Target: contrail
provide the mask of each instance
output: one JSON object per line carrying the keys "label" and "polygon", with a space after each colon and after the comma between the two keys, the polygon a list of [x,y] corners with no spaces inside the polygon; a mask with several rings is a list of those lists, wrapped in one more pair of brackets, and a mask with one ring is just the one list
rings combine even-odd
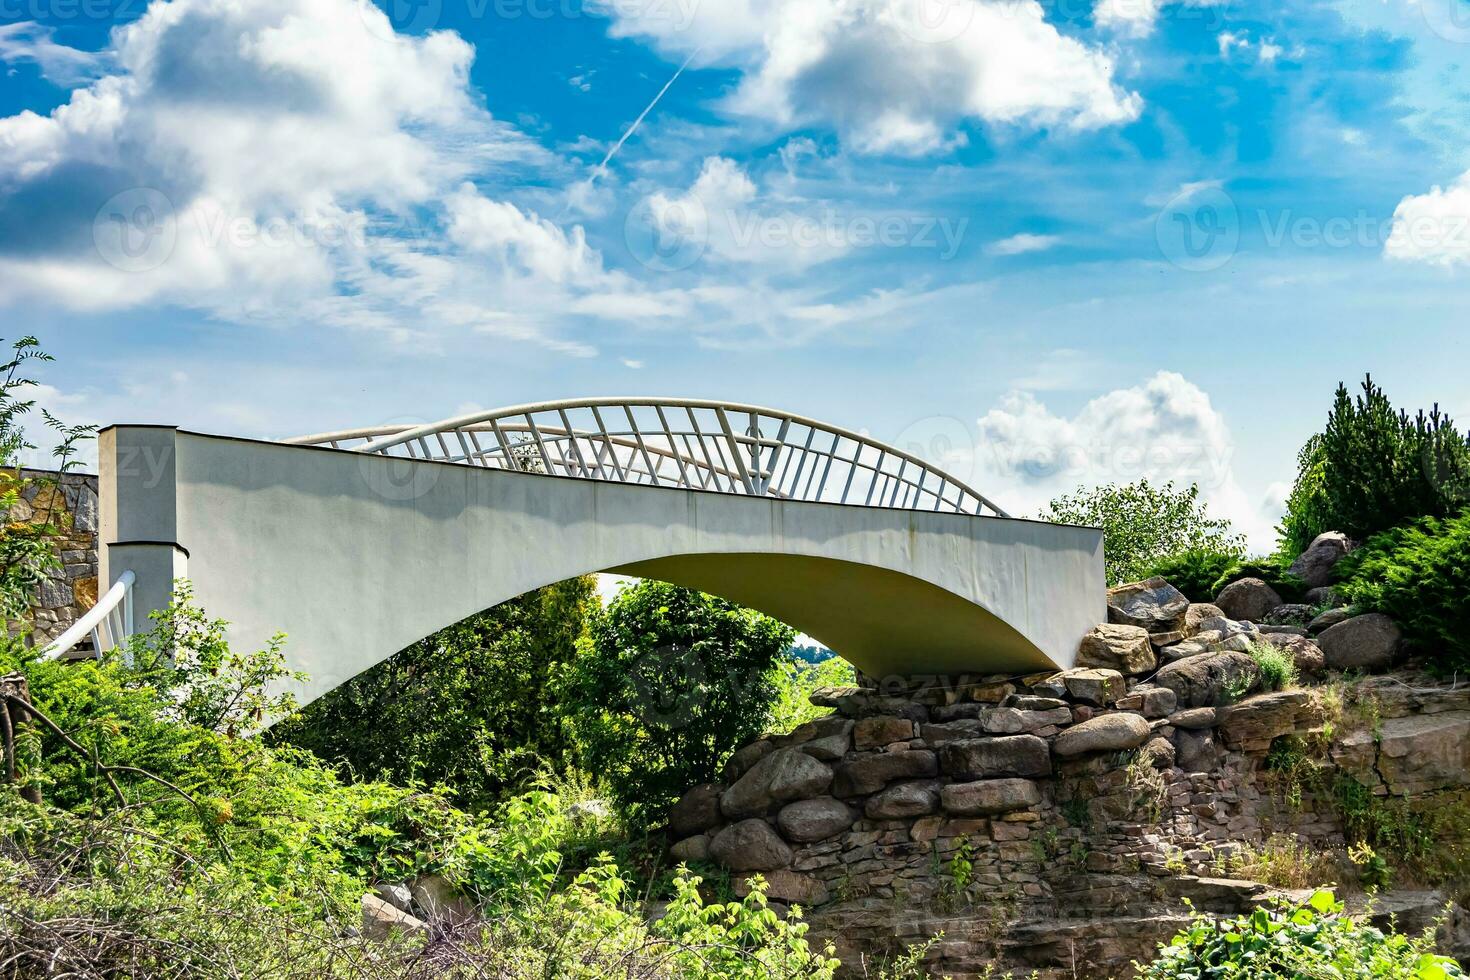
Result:
{"label": "contrail", "polygon": [[651,101],[610,149],[602,161],[594,170],[588,181],[589,186],[594,182],[598,174],[605,171],[607,165],[624,144],[636,131],[639,126],[701,50],[697,47],[686,59]]}

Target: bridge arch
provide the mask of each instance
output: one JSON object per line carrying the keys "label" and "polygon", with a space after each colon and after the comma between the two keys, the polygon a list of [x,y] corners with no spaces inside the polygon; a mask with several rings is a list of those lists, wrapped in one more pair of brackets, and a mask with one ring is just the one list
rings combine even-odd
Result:
{"label": "bridge arch", "polygon": [[[100,436],[104,577],[110,582],[132,569],[139,613],[164,605],[173,579],[188,576],[204,609],[231,622],[231,642],[256,647],[277,630],[286,631],[289,666],[308,672],[303,704],[442,627],[534,588],[587,572],[614,571],[694,586],[765,611],[837,648],[861,669],[871,674],[1025,671],[1072,664],[1078,639],[1105,616],[1100,531],[992,516],[989,501],[933,468],[857,435],[790,417],[757,415],[752,430],[736,425],[732,414],[764,410],[725,406],[724,461],[669,425],[674,445],[630,419],[638,434],[579,426],[570,403],[550,403],[563,431],[511,437],[504,412],[424,426],[284,444],[205,435],[164,427],[111,427]],[[498,424],[507,441],[500,455],[453,452]],[[828,489],[806,492],[796,473],[821,465]],[[814,451],[823,433],[838,436],[838,450]],[[388,451],[418,443],[416,455]],[[425,457],[424,445],[446,451]]]}

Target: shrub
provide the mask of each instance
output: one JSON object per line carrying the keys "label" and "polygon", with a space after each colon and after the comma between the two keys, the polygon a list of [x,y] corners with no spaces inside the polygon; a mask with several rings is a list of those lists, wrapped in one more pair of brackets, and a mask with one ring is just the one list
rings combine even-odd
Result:
{"label": "shrub", "polygon": [[1247,650],[1259,669],[1260,681],[1264,691],[1278,691],[1295,686],[1298,680],[1298,673],[1292,653],[1268,643],[1252,642]]}
{"label": "shrub", "polygon": [[1317,891],[1300,907],[1284,899],[1250,913],[1221,921],[1196,913],[1188,927],[1173,938],[1150,965],[1138,967],[1140,977],[1158,980],[1192,980],[1203,977],[1272,977],[1399,978],[1403,980],[1439,980],[1465,976],[1453,959],[1435,954],[1432,932],[1413,937],[1379,930],[1346,917],[1331,891]]}
{"label": "shrub", "polygon": [[1197,548],[1183,551],[1154,562],[1141,574],[1144,578],[1161,576],[1193,602],[1210,602],[1218,591],[1214,587],[1216,581],[1239,563],[1240,554],[1231,552]]}
{"label": "shrub", "polygon": [[779,662],[773,674],[777,695],[771,706],[765,730],[773,734],[786,734],[802,724],[831,713],[831,709],[818,707],[811,703],[810,696],[820,688],[849,686],[855,683],[855,671],[851,664],[838,657],[831,657],[815,664],[788,657]]}
{"label": "shrub", "polygon": [[584,768],[604,778],[620,808],[631,817],[651,816],[671,804],[690,786],[715,779],[723,762],[739,746],[761,734],[778,693],[773,669],[795,634],[791,629],[766,616],[719,598],[646,579],[626,588],[612,601],[563,679],[561,704],[575,731]]}
{"label": "shrub", "polygon": [[1446,671],[1470,669],[1470,539],[1470,509],[1448,519],[1429,518],[1374,536],[1340,562],[1335,570],[1341,581],[1334,587],[1342,597],[1362,610],[1382,612],[1392,617],[1402,627],[1407,641],[1437,667]]}
{"label": "shrub", "polygon": [[366,777],[446,785],[459,805],[479,811],[491,808],[506,795],[526,788],[539,769],[564,766],[571,755],[571,736],[556,704],[553,682],[574,656],[597,605],[592,577],[580,577],[530,592],[433,634],[341,685],[271,731],[270,742],[300,745],[325,760]]}
{"label": "shrub", "polygon": [[1437,407],[1411,417],[1404,411],[1394,411],[1385,393],[1367,377],[1362,384],[1362,394],[1355,398],[1340,384],[1324,431],[1307,443],[1299,455],[1298,473],[1281,527],[1282,550],[1289,561],[1319,533],[1335,529],[1359,540],[1424,516],[1447,517],[1470,503],[1470,442]]}
{"label": "shrub", "polygon": [[1145,479],[1130,485],[1108,485],[1053,499],[1039,517],[1047,521],[1102,527],[1104,534],[1105,569],[1109,586],[1144,578],[1153,563],[1191,549],[1244,556],[1244,538],[1232,531],[1228,520],[1210,518],[1196,485],[1177,491],[1172,482],[1156,488]]}

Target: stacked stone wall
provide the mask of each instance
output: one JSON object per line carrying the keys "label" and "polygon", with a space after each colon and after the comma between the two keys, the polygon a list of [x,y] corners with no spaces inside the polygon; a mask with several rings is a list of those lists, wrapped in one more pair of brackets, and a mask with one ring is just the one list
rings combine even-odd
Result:
{"label": "stacked stone wall", "polygon": [[[8,522],[41,523],[48,520],[63,529],[58,548],[62,565],[40,582],[33,596],[26,623],[31,630],[32,642],[42,646],[58,637],[97,602],[98,594],[98,477],[90,474],[21,470],[22,485],[18,501],[5,517]],[[21,624],[11,623],[10,630],[16,632]]]}

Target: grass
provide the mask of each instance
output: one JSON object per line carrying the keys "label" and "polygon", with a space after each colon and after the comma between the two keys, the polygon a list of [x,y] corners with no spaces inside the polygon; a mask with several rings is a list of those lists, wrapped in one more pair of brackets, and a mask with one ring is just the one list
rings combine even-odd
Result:
{"label": "grass", "polygon": [[1252,642],[1248,648],[1248,652],[1255,662],[1259,670],[1262,688],[1267,691],[1279,691],[1295,687],[1300,679],[1292,653],[1268,643]]}

